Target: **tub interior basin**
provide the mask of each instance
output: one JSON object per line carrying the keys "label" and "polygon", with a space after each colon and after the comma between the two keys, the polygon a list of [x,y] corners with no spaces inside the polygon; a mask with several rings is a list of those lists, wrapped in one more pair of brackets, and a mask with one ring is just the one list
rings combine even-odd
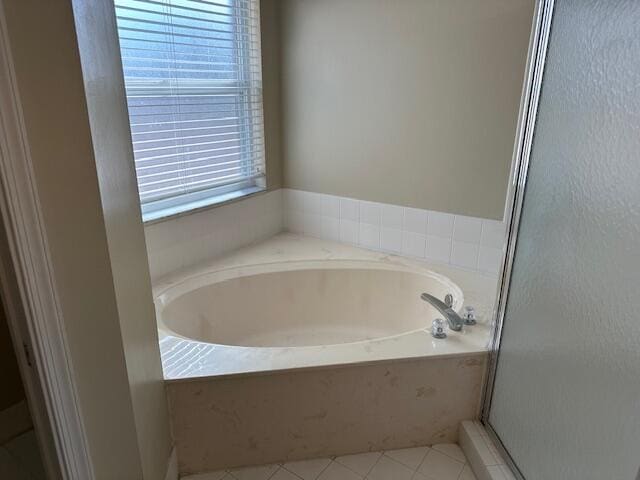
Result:
{"label": "tub interior basin", "polygon": [[333,268],[306,268],[242,275],[182,290],[179,294],[165,295],[160,305],[156,302],[158,317],[161,328],[182,337],[206,343],[252,347],[297,347],[342,344],[394,336],[429,327],[439,312],[419,298],[424,291],[442,299],[448,292],[454,295],[456,307],[462,304],[461,293],[454,284],[439,275],[370,267],[352,268]]}

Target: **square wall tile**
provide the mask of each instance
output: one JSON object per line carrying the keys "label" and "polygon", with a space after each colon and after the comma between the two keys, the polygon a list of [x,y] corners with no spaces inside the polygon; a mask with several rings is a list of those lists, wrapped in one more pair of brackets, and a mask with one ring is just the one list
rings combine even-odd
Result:
{"label": "square wall tile", "polygon": [[372,225],[365,223],[360,223],[359,236],[359,243],[364,247],[374,249],[380,249],[380,229],[378,226]]}
{"label": "square wall tile", "polygon": [[423,258],[425,254],[426,244],[426,236],[421,234],[405,231],[403,233],[402,249],[402,253],[405,255]]}
{"label": "square wall tile", "polygon": [[402,250],[402,231],[398,229],[391,228],[387,228],[383,227],[381,230],[381,250],[396,253],[400,253]]}
{"label": "square wall tile", "polygon": [[454,215],[440,212],[429,211],[428,216],[427,234],[434,236],[447,237],[449,238],[453,236]]}
{"label": "square wall tile", "polygon": [[360,204],[360,222],[372,225],[379,226],[381,217],[380,204],[375,203],[371,202],[361,201]]}
{"label": "square wall tile", "polygon": [[290,189],[286,189],[283,198],[285,206],[289,211],[304,211],[304,192],[298,190]]}
{"label": "square wall tile", "polygon": [[[365,247],[370,249],[427,259],[431,261],[482,272],[488,275],[497,275],[502,257],[502,250],[505,238],[505,223],[498,221],[471,217],[336,196],[288,189],[283,189],[277,200],[285,207],[280,221],[261,222],[249,221],[244,223],[255,230],[237,233],[247,239],[263,237],[265,232],[272,230],[271,223],[279,223],[289,231]],[[233,215],[231,219],[261,216],[260,212],[251,210],[248,215],[242,214]],[[264,223],[265,227],[253,227]]]}
{"label": "square wall tile", "polygon": [[354,222],[359,222],[359,201],[351,199],[345,198],[340,198],[340,218],[346,220]]}
{"label": "square wall tile", "polygon": [[322,215],[323,199],[324,195],[318,193],[312,192],[305,192],[303,203],[304,212],[315,215]]}
{"label": "square wall tile", "polygon": [[394,205],[382,204],[381,207],[381,226],[384,228],[401,230],[403,226],[403,221],[404,211],[403,207],[398,206]]}
{"label": "square wall tile", "polygon": [[329,195],[323,195],[322,200],[322,215],[327,217],[338,218],[340,217],[340,198],[335,196]]}
{"label": "square wall tile", "polygon": [[503,252],[500,248],[495,248],[480,246],[479,250],[478,269],[483,272],[494,274],[498,274],[501,264],[503,256]]}
{"label": "square wall tile", "polygon": [[482,220],[477,218],[456,215],[454,219],[454,225],[453,240],[460,241],[471,243],[479,243],[482,229]]}
{"label": "square wall tile", "polygon": [[322,238],[335,241],[340,241],[340,219],[330,216],[322,216]]}
{"label": "square wall tile", "polygon": [[426,235],[427,229],[427,212],[424,210],[406,207],[404,210],[403,229],[405,231]]}
{"label": "square wall tile", "polygon": [[427,235],[426,240],[426,253],[425,255],[428,259],[443,263],[449,263],[451,255],[451,239],[437,236]]}
{"label": "square wall tile", "polygon": [[340,221],[340,241],[351,244],[358,244],[359,238],[359,223],[350,220],[342,219]]}
{"label": "square wall tile", "polygon": [[285,216],[285,225],[288,231],[296,233],[304,233],[304,213],[300,211],[294,210],[289,210]]}
{"label": "square wall tile", "polygon": [[478,253],[479,248],[477,244],[455,241],[452,243],[451,262],[453,265],[470,269],[477,269]]}
{"label": "square wall tile", "polygon": [[502,249],[505,241],[506,233],[506,225],[502,222],[490,220],[482,220],[482,230],[480,244],[482,246]]}
{"label": "square wall tile", "polygon": [[314,214],[306,213],[304,216],[304,233],[307,235],[318,238],[322,238],[322,216]]}

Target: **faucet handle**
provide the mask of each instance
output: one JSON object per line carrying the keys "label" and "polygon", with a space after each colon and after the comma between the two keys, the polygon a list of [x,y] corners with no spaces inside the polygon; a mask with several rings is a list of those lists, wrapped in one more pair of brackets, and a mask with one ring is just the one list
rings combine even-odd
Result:
{"label": "faucet handle", "polygon": [[435,318],[432,323],[431,333],[434,338],[441,339],[446,338],[447,335],[445,331],[445,324],[444,320],[440,318]]}
{"label": "faucet handle", "polygon": [[475,311],[475,307],[467,305],[464,309],[463,317],[465,325],[474,325],[477,323]]}
{"label": "faucet handle", "polygon": [[445,296],[444,301],[445,305],[450,308],[453,306],[454,299],[452,294],[451,293],[447,293]]}

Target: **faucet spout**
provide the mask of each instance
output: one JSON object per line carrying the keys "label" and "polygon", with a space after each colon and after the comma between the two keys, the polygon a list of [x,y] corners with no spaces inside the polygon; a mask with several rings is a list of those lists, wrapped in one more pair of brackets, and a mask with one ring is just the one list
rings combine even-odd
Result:
{"label": "faucet spout", "polygon": [[427,293],[421,293],[421,299],[429,303],[441,313],[447,321],[451,330],[456,331],[461,331],[464,323],[462,319],[452,307],[452,306]]}

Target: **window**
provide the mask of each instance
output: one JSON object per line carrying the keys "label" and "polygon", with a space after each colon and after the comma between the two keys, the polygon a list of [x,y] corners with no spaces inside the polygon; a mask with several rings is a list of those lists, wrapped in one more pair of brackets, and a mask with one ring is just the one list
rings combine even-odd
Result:
{"label": "window", "polygon": [[116,12],[137,178],[144,220],[152,220],[264,189],[264,155],[259,10],[258,0],[115,0]]}

